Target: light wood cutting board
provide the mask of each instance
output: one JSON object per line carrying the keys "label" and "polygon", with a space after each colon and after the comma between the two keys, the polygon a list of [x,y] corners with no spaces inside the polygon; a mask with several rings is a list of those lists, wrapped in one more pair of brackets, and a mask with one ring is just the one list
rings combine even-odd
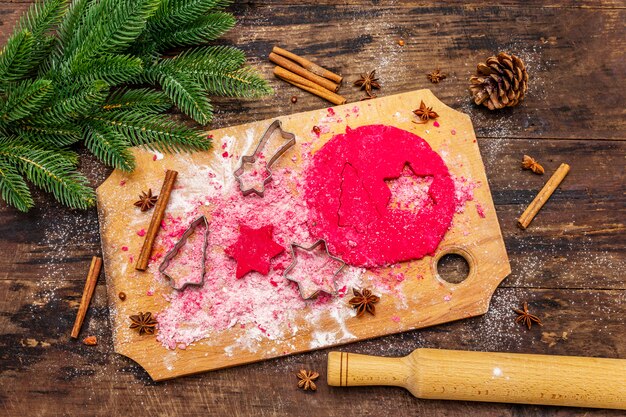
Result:
{"label": "light wood cutting board", "polygon": [[[168,286],[156,287],[150,275],[135,270],[131,259],[137,259],[143,239],[135,234],[133,227],[139,222],[147,229],[151,213],[141,213],[132,205],[138,194],[149,187],[155,192],[159,190],[166,169],[178,170],[180,182],[194,175],[194,166],[220,166],[215,163],[224,159],[220,140],[224,137],[243,138],[227,150],[238,157],[253,151],[245,137],[259,138],[274,119],[211,131],[216,144],[211,151],[189,155],[162,155],[134,148],[138,168],[131,174],[116,171],[97,189],[98,205],[104,260],[114,339],[115,351],[135,360],[157,381],[194,373],[238,365],[286,355],[415,329],[483,314],[487,311],[490,299],[497,286],[511,271],[472,124],[468,116],[451,109],[437,99],[430,90],[420,90],[397,95],[335,107],[333,121],[318,138],[311,129],[330,114],[328,108],[281,117],[283,129],[296,135],[297,143],[277,163],[274,167],[289,167],[297,171],[303,143],[309,142],[313,153],[335,134],[345,132],[346,125],[353,128],[370,124],[387,124],[409,131],[423,138],[443,157],[453,175],[467,177],[481,184],[474,191],[474,200],[467,203],[464,212],[455,214],[452,225],[434,255],[399,265],[393,272],[402,271],[407,278],[401,284],[403,309],[392,296],[383,296],[377,307],[377,316],[347,320],[344,329],[339,329],[336,321],[330,318],[314,326],[302,321],[296,336],[285,340],[260,341],[256,349],[227,354],[225,348],[243,335],[239,325],[212,336],[210,341],[201,340],[182,350],[168,350],[150,336],[140,336],[129,328],[129,316],[140,311],[160,312],[168,302],[160,295],[174,291]],[[452,284],[441,279],[437,272],[437,261],[447,253],[456,253],[465,257],[470,266],[469,276],[462,283]],[[432,123],[416,124],[412,110],[418,108],[422,100],[439,114],[438,128]],[[167,212],[175,214],[189,194],[203,190],[186,189],[185,193],[173,191]],[[313,343],[313,333],[321,330],[328,332],[346,332],[350,337],[334,339],[327,343]],[[229,177],[238,164],[234,157],[231,163],[221,174]],[[128,296],[124,302],[117,296],[121,290]],[[389,274],[389,268],[383,268],[375,274]]]}

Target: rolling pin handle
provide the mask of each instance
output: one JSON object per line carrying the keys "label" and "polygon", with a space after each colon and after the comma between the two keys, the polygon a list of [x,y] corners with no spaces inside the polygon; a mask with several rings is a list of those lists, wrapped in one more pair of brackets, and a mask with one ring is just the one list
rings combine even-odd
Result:
{"label": "rolling pin handle", "polygon": [[550,405],[622,409],[626,409],[626,360],[568,356],[463,351],[419,348],[408,356],[399,358],[388,358],[338,352],[328,353],[328,384],[332,386],[386,385],[404,387],[418,398]]}
{"label": "rolling pin handle", "polygon": [[373,356],[344,352],[330,352],[328,356],[328,364],[327,381],[330,386],[359,386],[382,385],[403,387],[408,388],[407,383],[412,374],[412,370],[408,362],[405,358],[393,358]]}

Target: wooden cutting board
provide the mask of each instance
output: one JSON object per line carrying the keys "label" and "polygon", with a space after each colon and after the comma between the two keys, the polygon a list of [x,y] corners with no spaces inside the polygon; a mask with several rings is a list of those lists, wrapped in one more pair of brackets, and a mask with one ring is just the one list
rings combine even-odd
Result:
{"label": "wooden cutting board", "polygon": [[[402,301],[390,294],[383,296],[377,306],[377,315],[350,319],[341,324],[331,317],[324,317],[314,325],[305,321],[306,308],[297,312],[298,334],[285,340],[259,340],[254,349],[232,350],[233,343],[245,336],[244,326],[234,326],[190,345],[184,349],[168,350],[152,336],[141,336],[129,328],[129,316],[142,311],[159,312],[168,305],[165,296],[175,290],[166,285],[157,286],[149,273],[136,271],[133,262],[139,254],[143,239],[135,233],[138,224],[147,229],[151,213],[140,213],[132,204],[145,189],[159,190],[166,168],[179,171],[178,182],[183,184],[197,172],[198,167],[211,167],[226,178],[237,168],[239,156],[253,152],[255,143],[274,119],[211,131],[215,145],[212,150],[204,153],[163,155],[136,149],[137,169],[131,174],[115,171],[97,190],[99,216],[115,351],[137,361],[155,381],[267,359],[410,330],[483,314],[487,311],[490,299],[497,286],[511,271],[472,124],[468,116],[451,109],[436,98],[430,90],[420,90],[372,100],[281,117],[283,129],[296,135],[297,143],[273,167],[289,167],[297,172],[304,142],[314,152],[335,134],[344,133],[347,125],[352,128],[372,124],[387,124],[409,131],[425,139],[444,159],[453,175],[469,178],[479,184],[463,212],[455,214],[452,225],[434,255],[388,268],[366,272],[363,281],[368,282],[368,275],[402,272],[407,278],[399,285]],[[453,284],[445,281],[437,274],[437,262],[444,254],[457,253],[467,260],[470,267],[469,275],[462,283]],[[167,213],[174,215],[179,214],[190,197],[203,192],[201,188],[183,187],[172,193]],[[416,124],[412,110],[418,108],[422,100],[440,115],[436,123]],[[325,127],[318,138],[311,130],[321,122]],[[221,146],[224,137],[237,138],[226,149]],[[313,340],[321,331],[338,337]],[[224,165],[224,151],[234,156]],[[348,295],[341,300],[349,311]],[[118,297],[119,291],[127,294],[124,302]]]}

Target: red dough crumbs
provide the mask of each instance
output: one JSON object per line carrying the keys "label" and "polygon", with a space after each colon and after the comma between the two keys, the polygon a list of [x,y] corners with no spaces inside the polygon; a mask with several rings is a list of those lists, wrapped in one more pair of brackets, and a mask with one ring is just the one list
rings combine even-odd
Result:
{"label": "red dough crumbs", "polygon": [[[330,252],[352,265],[370,267],[387,265],[419,258],[434,252],[450,226],[456,208],[455,185],[443,160],[423,139],[411,133],[391,126],[370,125],[354,129],[348,128],[345,134],[336,135],[315,154],[306,176],[305,197],[310,210],[309,229],[311,235],[324,239],[328,242]],[[415,184],[424,194],[409,202],[402,193],[403,184]],[[399,186],[395,187],[389,182],[399,178]]]}
{"label": "red dough crumbs", "polygon": [[[242,279],[236,279],[239,263],[225,252],[226,248],[236,248],[241,224],[256,230],[272,224],[271,241],[286,248],[292,241],[306,246],[326,236],[330,253],[356,265],[381,265],[417,258],[436,248],[448,229],[454,212],[461,214],[480,184],[464,176],[450,176],[446,163],[453,170],[459,166],[454,154],[449,157],[444,146],[438,149],[444,161],[419,137],[397,128],[382,126],[366,126],[337,136],[313,155],[311,144],[306,140],[300,143],[301,152],[291,158],[301,169],[275,168],[263,198],[253,195],[243,196],[233,175],[222,175],[235,169],[239,158],[229,146],[244,141],[248,149],[255,144],[253,134],[215,139],[215,143],[227,143],[217,154],[227,150],[233,158],[215,158],[215,166],[193,165],[189,171],[194,175],[182,175],[156,243],[150,268],[155,288],[166,288],[162,294],[167,304],[158,314],[159,329],[157,340],[169,349],[182,349],[198,341],[214,347],[224,331],[236,338],[223,351],[228,356],[261,350],[284,349],[284,343],[313,328],[311,349],[355,339],[346,324],[354,312],[346,307],[345,295],[353,288],[362,288],[365,269],[347,266],[332,278],[339,266],[334,262],[322,265],[324,256],[308,259],[307,253],[297,253],[299,269],[290,277],[300,279],[305,295],[317,290],[321,293],[314,299],[304,301],[297,285],[282,273],[294,260],[289,250],[269,259],[269,271],[265,276],[253,270]],[[190,219],[209,213],[210,231],[206,259],[207,273],[202,286],[189,286],[183,291],[169,289],[168,281],[157,269],[160,259],[180,239]],[[411,280],[425,280],[424,275],[409,273],[400,262],[390,268],[371,268],[367,283],[383,294],[393,293],[402,302],[402,283]],[[339,118],[338,114],[315,121],[321,134],[332,134]],[[182,253],[179,261],[199,259],[194,252]],[[324,332],[330,319],[339,326]],[[360,115],[356,106],[349,115],[355,119]],[[331,292],[334,279],[335,297],[325,294],[324,288]],[[249,251],[250,245],[240,245],[241,252]],[[318,136],[312,131],[309,139],[314,142]]]}
{"label": "red dough crumbs", "polygon": [[273,226],[269,225],[256,229],[251,228],[244,225],[240,225],[239,232],[239,237],[237,242],[225,249],[227,255],[234,258],[237,262],[236,278],[240,279],[249,272],[256,271],[264,275],[268,275],[270,268],[270,260],[283,252],[284,247],[273,241]]}
{"label": "red dough crumbs", "polygon": [[[233,331],[241,336],[224,350],[227,356],[259,349],[261,341],[284,340],[294,336],[301,328],[297,321],[302,310],[306,308],[306,321],[315,325],[330,313],[341,323],[350,318],[353,311],[345,308],[345,289],[362,287],[361,277],[362,269],[345,267],[335,280],[339,297],[331,297],[321,293],[315,300],[304,301],[299,293],[297,285],[283,277],[284,270],[293,260],[288,250],[272,259],[269,274],[264,276],[257,272],[251,272],[243,279],[236,279],[237,262],[225,254],[224,248],[232,246],[239,238],[239,225],[243,224],[253,228],[261,228],[269,224],[274,226],[272,240],[285,247],[289,242],[311,242],[315,240],[308,234],[306,205],[301,197],[304,191],[300,177],[290,170],[281,168],[275,169],[264,198],[253,195],[244,198],[232,176],[221,177],[201,166],[193,166],[196,176],[182,177],[178,197],[187,192],[182,209],[173,216],[167,215],[157,239],[154,258],[150,268],[156,286],[169,286],[167,281],[159,272],[157,267],[162,256],[173,247],[185,230],[189,219],[195,218],[211,206],[209,245],[206,254],[207,273],[202,287],[187,286],[183,291],[172,290],[163,294],[168,303],[158,314],[159,329],[157,340],[169,349],[183,348],[202,339],[210,345],[214,336],[224,331]],[[332,340],[348,340],[354,337],[347,330],[332,334]],[[323,332],[314,335],[316,346],[323,345],[331,334]],[[200,195],[190,192],[201,189]]]}

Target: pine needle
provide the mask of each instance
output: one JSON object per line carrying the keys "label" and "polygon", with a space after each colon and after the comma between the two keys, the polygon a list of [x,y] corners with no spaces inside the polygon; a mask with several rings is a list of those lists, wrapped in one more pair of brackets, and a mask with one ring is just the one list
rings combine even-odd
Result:
{"label": "pine needle", "polygon": [[[253,98],[272,93],[270,87],[257,73],[245,66],[245,56],[241,50],[228,46],[202,46],[205,42],[214,40],[233,27],[236,19],[223,9],[231,3],[227,0],[48,0],[35,2],[20,20],[0,53],[0,198],[21,211],[27,211],[34,206],[28,182],[52,194],[61,203],[73,208],[86,208],[95,205],[95,195],[86,178],[77,171],[78,156],[72,147],[80,142],[103,163],[124,171],[131,171],[136,167],[132,147],[138,146],[163,152],[189,152],[209,149],[211,142],[199,128],[178,124],[162,113],[174,105],[201,125],[207,125],[214,116],[209,94],[237,97]],[[169,48],[183,46],[192,48],[166,60],[160,55]]]}

